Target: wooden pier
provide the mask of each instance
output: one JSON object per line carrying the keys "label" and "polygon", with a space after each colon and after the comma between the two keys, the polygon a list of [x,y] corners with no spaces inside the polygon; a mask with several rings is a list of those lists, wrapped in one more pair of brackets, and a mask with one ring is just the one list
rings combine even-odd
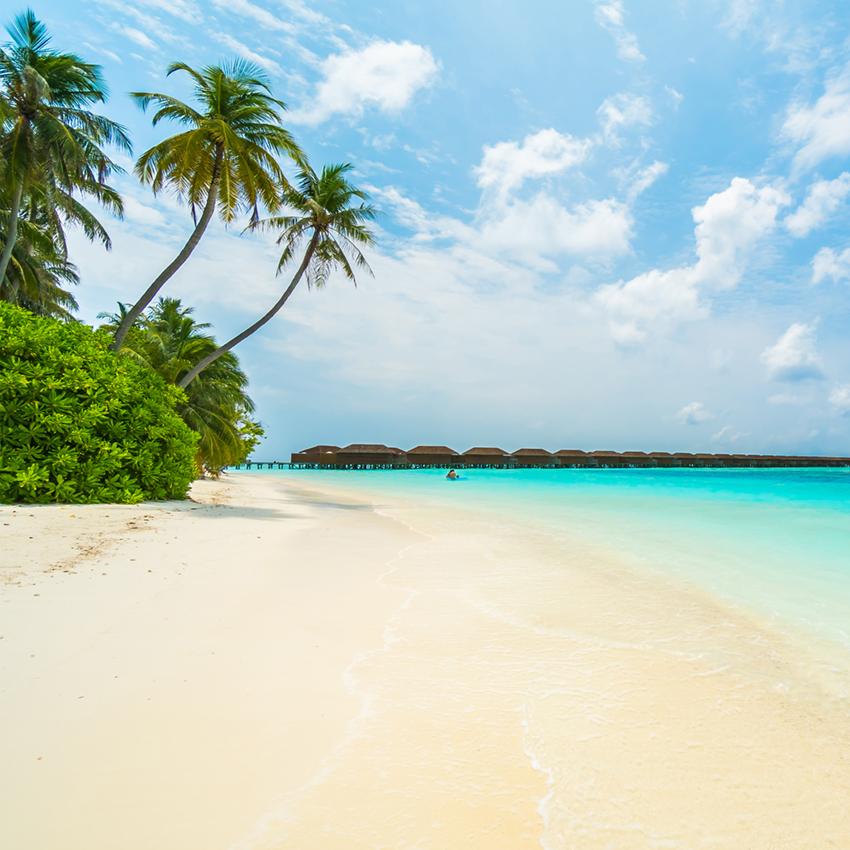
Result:
{"label": "wooden pier", "polygon": [[418,446],[407,451],[381,444],[352,444],[345,447],[318,445],[292,454],[290,461],[251,461],[230,467],[234,469],[328,469],[347,470],[420,468],[484,468],[501,469],[534,468],[566,469],[601,468],[825,468],[850,467],[850,457],[819,457],[815,456],[669,452],[615,451],[564,449],[552,453],[547,450],[523,448],[510,453],[495,447],[475,447],[461,453],[444,446]]}

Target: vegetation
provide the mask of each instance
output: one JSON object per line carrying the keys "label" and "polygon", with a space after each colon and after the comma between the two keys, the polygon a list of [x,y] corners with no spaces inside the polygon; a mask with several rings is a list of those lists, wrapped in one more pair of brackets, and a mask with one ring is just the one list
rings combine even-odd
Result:
{"label": "vegetation", "polygon": [[[225,466],[244,462],[263,435],[262,427],[249,417],[255,406],[246,391],[248,380],[234,355],[221,358],[186,390],[186,397],[177,408],[186,423],[199,434],[197,461],[200,468],[216,474]],[[191,308],[182,306],[179,299],[159,299],[130,330],[122,351],[145,364],[170,383],[178,383],[185,373],[217,347],[214,338],[205,331],[210,325],[194,321]],[[119,314],[108,316],[110,329],[119,326],[127,311],[124,307]]]}
{"label": "vegetation", "polygon": [[119,356],[108,350],[109,336],[82,324],[39,317],[17,306],[0,303],[0,502],[137,502],[144,499],[183,498],[197,473],[195,462],[197,436],[186,426],[176,408],[184,402],[184,393],[132,358]]}
{"label": "vegetation", "polygon": [[272,307],[257,321],[202,359],[177,382],[180,387],[187,387],[206,368],[265,325],[285,304],[305,275],[309,286],[323,286],[334,269],[338,269],[356,285],[355,266],[372,272],[359,247],[373,244],[375,238],[366,224],[375,217],[374,209],[366,203],[367,194],[352,185],[346,178],[352,167],[349,163],[326,166],[318,176],[306,163],[300,170],[296,187],[288,187],[284,192],[284,203],[293,213],[258,222],[251,226],[280,231],[276,244],[283,246],[277,269],[278,274],[304,248],[303,258],[289,285]]}
{"label": "vegetation", "polygon": [[[63,275],[54,273],[66,258],[63,222],[80,224],[88,235],[109,246],[109,238],[98,220],[85,208],[75,195],[90,196],[119,215],[122,209],[121,197],[103,181],[117,168],[102,148],[109,143],[129,152],[130,143],[122,126],[85,108],[106,100],[106,89],[98,66],[87,63],[73,54],[53,51],[45,28],[30,11],[16,18],[9,30],[11,41],[0,53],[0,85],[2,89],[2,134],[0,138],[0,205],[4,213],[3,247],[0,253],[0,280],[6,300],[16,302],[23,284],[32,283],[38,275],[27,277],[25,268],[43,268],[48,283],[55,287]],[[16,271],[7,277],[22,220],[27,222],[28,246],[39,240],[40,250],[25,250],[15,258]]]}
{"label": "vegetation", "polygon": [[279,112],[285,109],[285,104],[271,96],[266,78],[257,67],[240,59],[223,66],[210,66],[198,71],[181,62],[173,63],[166,73],[184,72],[193,79],[197,108],[163,93],[136,92],[132,95],[143,109],[155,104],[154,125],[167,118],[190,128],[166,139],[143,153],[136,164],[136,174],[142,182],[150,184],[155,194],[167,187],[174,190],[189,202],[194,220],[196,207],[202,206],[201,216],[184,246],[172,262],[162,271],[130,309],[116,332],[114,348],[120,348],[130,327],[166,283],[187,260],[207,229],[217,205],[221,219],[227,223],[233,221],[240,208],[247,208],[256,220],[260,202],[272,212],[280,206],[280,188],[287,185],[286,176],[274,155],[286,154],[300,161],[303,155],[288,131],[281,126]]}
{"label": "vegetation", "polygon": [[[123,305],[100,332],[74,320],[77,304],[69,288],[80,281],[69,256],[66,229],[74,226],[109,250],[111,237],[87,204],[92,201],[119,219],[124,211],[121,196],[107,181],[122,172],[109,152],[132,152],[125,128],[100,112],[109,94],[99,66],[53,48],[49,34],[31,10],[10,24],[8,41],[0,53],[0,501],[130,501],[183,496],[192,477],[200,471],[214,473],[246,459],[264,435],[247,392],[248,380],[231,349],[259,330],[279,312],[303,278],[309,286],[323,286],[334,269],[356,283],[355,269],[371,270],[360,248],[374,243],[369,223],[375,216],[365,193],[349,182],[350,164],[332,165],[315,172],[282,121],[285,104],[274,96],[261,69],[240,59],[197,69],[176,61],[166,71],[188,76],[193,95],[188,103],[160,92],[132,92],[139,107],[152,110],[152,125],[175,121],[181,128],[140,155],[134,174],[157,195],[168,190],[188,204],[195,226],[181,250],[132,305]],[[276,272],[298,263],[287,288],[266,313],[222,346],[178,299],[157,297],[168,280],[186,263],[216,215],[227,225],[246,215],[247,230],[274,231],[282,249]],[[282,161],[296,166],[297,181],[289,183]]]}

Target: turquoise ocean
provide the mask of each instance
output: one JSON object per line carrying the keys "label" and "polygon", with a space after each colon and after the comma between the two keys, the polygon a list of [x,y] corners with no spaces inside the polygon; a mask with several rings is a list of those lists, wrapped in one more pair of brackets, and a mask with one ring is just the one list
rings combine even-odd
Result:
{"label": "turquoise ocean", "polygon": [[631,565],[692,584],[780,629],[826,641],[850,665],[850,469],[692,469],[504,470],[461,470],[461,481],[447,482],[444,470],[353,471],[299,470],[265,472],[297,482],[329,485],[363,493],[368,498],[402,499],[461,510],[472,508],[512,522],[521,521],[613,550]]}

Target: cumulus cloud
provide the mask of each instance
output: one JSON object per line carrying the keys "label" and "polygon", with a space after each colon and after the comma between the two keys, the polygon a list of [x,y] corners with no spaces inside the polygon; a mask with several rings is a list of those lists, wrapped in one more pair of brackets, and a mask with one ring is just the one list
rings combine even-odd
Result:
{"label": "cumulus cloud", "polygon": [[784,192],[772,186],[758,187],[745,178],[734,178],[727,189],[709,197],[705,204],[693,209],[697,262],[667,270],[653,269],[629,280],[601,287],[596,299],[609,316],[612,334],[617,341],[625,344],[643,342],[654,325],[704,318],[708,313],[708,306],[701,297],[702,292],[734,288],[739,282],[751,249],[775,228],[777,213],[789,200]]}
{"label": "cumulus cloud", "polygon": [[378,40],[361,49],[348,49],[329,56],[320,64],[321,79],[305,107],[288,113],[289,122],[311,125],[320,124],[334,115],[360,116],[368,106],[389,113],[400,111],[407,106],[418,91],[433,84],[438,74],[438,64],[428,48],[408,41],[398,42]]}
{"label": "cumulus cloud", "polygon": [[820,359],[816,351],[816,322],[810,323],[793,323],[777,342],[764,350],[761,355],[761,360],[767,368],[768,376],[773,380],[794,382],[822,378],[823,373]]}
{"label": "cumulus cloud", "polygon": [[850,67],[827,81],[822,95],[812,104],[798,102],[789,108],[782,130],[784,137],[799,146],[794,158],[795,169],[806,169],[814,167],[826,159],[837,156],[844,156],[850,153]]}
{"label": "cumulus cloud", "polygon": [[585,160],[593,144],[589,139],[579,139],[550,128],[528,135],[520,142],[513,141],[501,142],[491,146],[485,146],[482,160],[475,170],[479,187],[485,190],[494,190],[500,196],[519,188],[525,180],[562,172],[579,164]]}
{"label": "cumulus cloud", "polygon": [[850,384],[845,384],[833,388],[829,396],[829,403],[840,413],[846,415],[850,415]]}
{"label": "cumulus cloud", "polygon": [[599,0],[596,5],[596,17],[598,24],[611,34],[617,47],[618,56],[625,61],[638,62],[644,61],[645,57],[640,50],[637,37],[625,27],[625,12],[622,0]]}
{"label": "cumulus cloud", "polygon": [[850,279],[850,247],[839,253],[828,247],[824,247],[817,252],[812,262],[812,283],[817,284],[829,277],[834,283],[840,280]]}
{"label": "cumulus cloud", "polygon": [[567,207],[550,195],[540,193],[528,201],[516,201],[488,213],[480,222],[480,236],[483,247],[494,253],[506,253],[531,264],[542,266],[536,258],[569,255],[608,256],[628,252],[633,224],[631,213],[627,205],[614,199],[591,200]]}
{"label": "cumulus cloud", "polygon": [[698,425],[708,421],[714,418],[713,414],[707,410],[702,402],[694,401],[681,408],[677,413],[675,418],[682,424],[689,425]]}
{"label": "cumulus cloud", "polygon": [[606,99],[600,106],[597,113],[605,140],[611,144],[619,144],[619,134],[622,129],[633,126],[639,126],[646,127],[651,125],[653,118],[652,108],[648,99],[642,96],[626,93],[619,93]]}
{"label": "cumulus cloud", "polygon": [[784,221],[785,226],[794,236],[804,237],[827,220],[838,208],[850,192],[850,172],[843,172],[839,177],[832,180],[818,180],[811,185],[804,201],[795,212],[787,216]]}
{"label": "cumulus cloud", "polygon": [[628,197],[630,201],[634,201],[637,197],[649,188],[661,177],[668,172],[668,164],[661,161],[656,161],[648,166],[637,171],[632,179],[628,188]]}

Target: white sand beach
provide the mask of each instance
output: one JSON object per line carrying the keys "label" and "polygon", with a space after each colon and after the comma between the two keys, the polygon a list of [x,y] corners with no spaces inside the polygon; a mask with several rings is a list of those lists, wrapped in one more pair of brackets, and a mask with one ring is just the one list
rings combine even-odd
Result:
{"label": "white sand beach", "polygon": [[847,848],[850,837],[850,719],[841,698],[815,677],[800,647],[694,589],[628,570],[613,554],[554,541],[528,528],[411,504],[374,504],[317,484],[294,486],[279,477],[239,474],[194,486],[192,502],[134,506],[0,507],[0,846],[22,850],[374,850],[560,849],[729,848],[754,850]]}

